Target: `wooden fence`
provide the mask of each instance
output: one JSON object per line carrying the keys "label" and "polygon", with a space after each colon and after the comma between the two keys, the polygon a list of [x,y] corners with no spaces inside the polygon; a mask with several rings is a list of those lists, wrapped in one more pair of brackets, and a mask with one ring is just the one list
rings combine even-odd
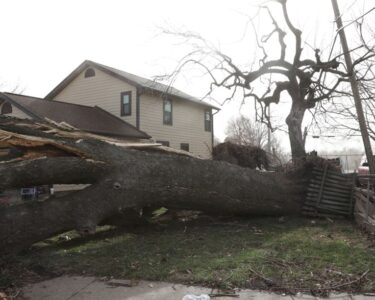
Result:
{"label": "wooden fence", "polygon": [[314,177],[311,180],[308,189],[306,199],[303,206],[302,213],[309,216],[332,217],[339,216],[346,217],[350,217],[353,215],[354,205],[354,200],[355,174],[342,174],[328,170],[328,165],[323,169],[314,169],[313,172]]}
{"label": "wooden fence", "polygon": [[357,223],[362,227],[368,231],[375,233],[375,196],[374,191],[370,183],[367,188],[355,188],[354,197],[355,195],[355,205],[354,216]]}

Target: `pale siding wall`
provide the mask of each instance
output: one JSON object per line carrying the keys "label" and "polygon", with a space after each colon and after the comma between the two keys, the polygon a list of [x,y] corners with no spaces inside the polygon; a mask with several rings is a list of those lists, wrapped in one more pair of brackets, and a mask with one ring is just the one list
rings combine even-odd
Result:
{"label": "pale siding wall", "polygon": [[161,97],[144,94],[140,98],[140,129],[151,135],[154,140],[169,141],[171,147],[178,149],[180,149],[180,143],[188,143],[191,152],[204,158],[211,158],[212,137],[211,133],[204,130],[204,113],[205,109],[203,106],[182,100],[176,99],[172,99],[173,104],[173,126],[163,124],[163,101]]}
{"label": "pale siding wall", "polygon": [[[124,82],[97,69],[94,70],[96,74],[94,77],[84,78],[84,71],[80,74],[66,87],[58,95],[53,98],[55,100],[90,106],[98,106],[135,126],[136,124],[136,88]],[[132,93],[131,116],[122,117],[120,116],[121,112],[120,97],[121,92],[125,92],[130,90]]]}
{"label": "pale siding wall", "polygon": [[[22,119],[31,119],[31,117],[19,109],[14,105],[12,103],[12,113],[10,114],[6,114],[6,116],[15,117]],[[6,102],[2,102],[4,103],[0,104],[0,110],[1,112],[2,105]]]}
{"label": "pale siding wall", "polygon": [[[212,145],[211,132],[204,131],[204,107],[200,105],[177,99],[173,99],[173,126],[163,125],[163,101],[161,97],[143,94],[140,101],[140,130],[144,131],[151,136],[155,140],[169,141],[172,148],[180,149],[180,143],[188,143],[190,147],[190,152],[205,158],[210,158],[211,154],[210,149]],[[121,117],[126,121],[135,126],[136,124],[136,88],[95,68],[96,76],[94,77],[84,78],[84,71],[78,76],[53,99],[55,100],[90,106],[98,106],[120,118],[120,96],[121,92],[132,91],[132,115],[128,117]]]}

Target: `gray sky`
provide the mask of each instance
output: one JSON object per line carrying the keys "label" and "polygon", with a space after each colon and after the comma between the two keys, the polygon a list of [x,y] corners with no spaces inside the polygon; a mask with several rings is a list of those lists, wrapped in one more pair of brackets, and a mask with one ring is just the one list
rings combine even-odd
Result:
{"label": "gray sky", "polygon": [[[1,34],[0,81],[4,83],[1,89],[6,90],[16,85],[24,89],[24,94],[43,97],[85,59],[88,59],[149,78],[153,76],[171,72],[179,60],[186,52],[186,45],[179,43],[177,39],[160,34],[160,27],[198,32],[225,52],[236,58],[240,64],[250,63],[254,52],[254,37],[251,30],[244,32],[249,16],[256,14],[259,1],[245,0],[230,1],[226,0],[161,0],[157,1],[145,0],[129,1],[121,0],[1,0],[0,5],[1,16],[0,21]],[[309,41],[309,45],[325,50],[329,47],[334,31],[332,7],[329,0],[289,0],[290,15],[295,25],[304,30],[303,38]],[[195,96],[199,97],[205,94],[209,81],[196,75],[195,71],[187,69],[176,81],[175,86]],[[345,20],[349,20],[365,11],[374,0],[338,0]],[[219,138],[223,138],[225,125],[228,120],[239,113],[239,101],[235,101],[223,107],[222,111],[216,116],[215,131]],[[359,142],[328,138],[317,140],[309,138],[307,142],[307,150],[332,147],[357,146]],[[265,32],[272,27],[268,18],[262,18],[256,21],[258,29]],[[249,104],[242,109],[242,113],[253,116],[253,105]],[[288,104],[276,109],[281,118],[285,118]],[[284,134],[280,134],[285,148],[289,150],[288,141]]]}

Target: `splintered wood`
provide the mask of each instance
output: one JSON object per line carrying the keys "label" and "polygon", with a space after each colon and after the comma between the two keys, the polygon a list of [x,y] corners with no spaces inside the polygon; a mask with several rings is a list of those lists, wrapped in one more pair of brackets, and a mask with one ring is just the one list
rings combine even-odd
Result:
{"label": "splintered wood", "polygon": [[[97,140],[120,147],[145,150],[150,151],[157,151],[199,158],[191,153],[186,151],[174,149],[151,141],[143,141],[135,139],[121,139],[99,135],[81,131],[70,125],[65,122],[58,123],[45,118],[45,122],[40,122],[28,120],[22,120],[9,117],[3,125],[11,125],[23,129],[28,129],[37,130],[41,133],[52,135],[58,137],[71,139],[73,141],[78,142],[84,139],[90,139]],[[49,157],[76,156],[84,158],[91,158],[85,153],[81,152],[74,148],[47,138],[28,135],[6,131],[0,129],[0,149],[3,149],[0,153],[0,161],[33,159],[41,157]]]}
{"label": "splintered wood", "polygon": [[84,153],[66,145],[57,142],[50,139],[26,135],[19,134],[2,130],[0,130],[0,161],[21,160],[34,159],[42,157],[76,156],[84,158],[87,157]]}

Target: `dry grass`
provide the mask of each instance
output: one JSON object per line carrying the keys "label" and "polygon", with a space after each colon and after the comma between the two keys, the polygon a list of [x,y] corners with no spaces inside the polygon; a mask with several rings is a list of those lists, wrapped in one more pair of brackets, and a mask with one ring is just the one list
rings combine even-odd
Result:
{"label": "dry grass", "polygon": [[37,274],[44,277],[50,277],[65,273],[93,275],[120,278],[158,280],[198,284],[215,287],[228,288],[240,287],[264,289],[293,294],[300,292],[311,293],[317,295],[327,295],[331,290],[361,293],[375,291],[375,241],[368,238],[350,221],[311,220],[299,218],[281,220],[270,218],[247,220],[198,220],[187,223],[172,223],[144,228],[140,228],[130,233],[119,230],[108,230],[90,238],[80,238],[73,232],[65,234],[71,240],[65,241],[60,237],[49,240],[21,256],[13,257],[11,267],[8,261],[3,263],[0,286],[7,286],[11,282],[17,285],[22,282],[22,274]]}

